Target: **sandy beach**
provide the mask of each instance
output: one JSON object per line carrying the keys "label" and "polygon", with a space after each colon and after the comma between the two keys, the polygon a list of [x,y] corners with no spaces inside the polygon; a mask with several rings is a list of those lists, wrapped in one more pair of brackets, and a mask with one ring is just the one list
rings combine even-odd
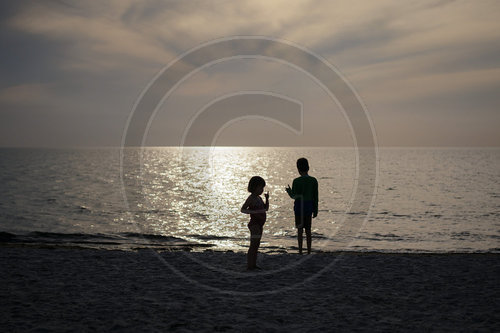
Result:
{"label": "sandy beach", "polygon": [[145,250],[134,252],[55,248],[57,249],[2,247],[0,251],[0,273],[1,289],[0,324],[4,332],[29,331],[41,332],[64,331],[180,331],[234,331],[238,332],[335,331],[498,331],[500,324],[499,278],[500,267],[498,254],[388,254],[366,253],[318,253],[308,256],[289,254],[259,254],[259,264],[263,270],[252,272],[244,271],[245,253],[205,252],[193,253],[184,251],[160,252]]}

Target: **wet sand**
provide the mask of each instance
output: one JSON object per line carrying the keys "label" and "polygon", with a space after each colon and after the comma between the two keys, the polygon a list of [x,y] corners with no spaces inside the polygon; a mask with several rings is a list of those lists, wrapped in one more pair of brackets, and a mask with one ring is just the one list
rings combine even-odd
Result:
{"label": "wet sand", "polygon": [[258,263],[263,269],[259,271],[245,272],[245,253],[211,252],[192,253],[184,251],[160,252],[145,250],[135,252],[55,248],[1,247],[0,252],[0,305],[0,326],[4,332],[27,331],[159,331],[226,331],[249,332],[334,331],[496,331],[500,328],[500,271],[499,254],[389,254],[367,253],[318,253],[308,256],[292,254],[260,254]]}

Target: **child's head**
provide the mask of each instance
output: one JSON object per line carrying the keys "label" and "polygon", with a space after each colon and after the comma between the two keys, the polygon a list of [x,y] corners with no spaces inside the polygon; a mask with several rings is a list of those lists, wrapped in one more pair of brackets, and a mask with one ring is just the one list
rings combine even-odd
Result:
{"label": "child's head", "polygon": [[248,184],[248,192],[259,195],[263,193],[263,190],[266,185],[265,181],[262,177],[258,176],[255,176],[251,178]]}
{"label": "child's head", "polygon": [[297,168],[300,174],[301,173],[306,173],[309,171],[309,167],[308,160],[305,158],[299,158],[297,161]]}

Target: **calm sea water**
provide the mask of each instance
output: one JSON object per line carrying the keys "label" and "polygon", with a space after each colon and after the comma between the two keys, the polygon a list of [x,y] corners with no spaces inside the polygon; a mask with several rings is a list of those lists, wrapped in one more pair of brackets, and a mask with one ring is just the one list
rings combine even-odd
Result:
{"label": "calm sea water", "polygon": [[[250,176],[259,175],[266,179],[271,201],[262,242],[262,251],[273,252],[295,251],[296,242],[292,208],[294,203],[283,190],[297,176],[295,162],[298,157],[307,157],[311,165],[310,174],[318,179],[320,186],[319,217],[313,221],[314,249],[327,251],[339,250],[340,239],[336,232],[349,212],[350,202],[356,183],[356,151],[348,148],[221,148],[209,151],[209,163],[201,157],[207,156],[207,148],[194,148],[181,151],[177,148],[149,148],[144,150],[142,173],[135,175],[142,185],[130,190],[136,193],[140,204],[129,209],[124,200],[120,172],[120,151],[116,148],[62,150],[40,149],[0,149],[0,242],[24,244],[45,244],[128,249],[146,247],[190,246],[196,249],[206,249],[245,251],[248,245],[248,215],[240,214],[240,207],[248,195],[246,188]],[[356,239],[340,249],[359,251],[451,252],[498,252],[500,248],[500,149],[410,148],[382,148],[379,152],[379,178],[374,204]]]}

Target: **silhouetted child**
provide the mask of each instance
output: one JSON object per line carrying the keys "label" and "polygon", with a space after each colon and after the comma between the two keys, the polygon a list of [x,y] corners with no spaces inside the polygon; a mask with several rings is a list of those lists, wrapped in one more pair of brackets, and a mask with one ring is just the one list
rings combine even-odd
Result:
{"label": "silhouetted child", "polygon": [[250,179],[248,186],[248,192],[251,193],[241,208],[241,213],[250,214],[250,222],[247,224],[251,234],[250,245],[247,256],[247,270],[261,269],[256,264],[258,249],[259,248],[263,230],[263,226],[266,220],[266,212],[269,207],[269,192],[265,194],[266,201],[265,204],[260,196],[263,192],[263,190],[266,185],[265,180],[261,177],[255,176]]}
{"label": "silhouetted child", "polygon": [[312,218],[316,217],[318,213],[318,183],[316,178],[308,175],[309,167],[308,160],[305,158],[301,158],[297,160],[297,167],[298,171],[301,176],[293,180],[292,188],[288,185],[286,190],[290,197],[295,200],[294,205],[295,223],[297,231],[299,254],[302,254],[303,236],[303,228],[306,231],[307,251],[310,255],[312,243],[311,230]]}

